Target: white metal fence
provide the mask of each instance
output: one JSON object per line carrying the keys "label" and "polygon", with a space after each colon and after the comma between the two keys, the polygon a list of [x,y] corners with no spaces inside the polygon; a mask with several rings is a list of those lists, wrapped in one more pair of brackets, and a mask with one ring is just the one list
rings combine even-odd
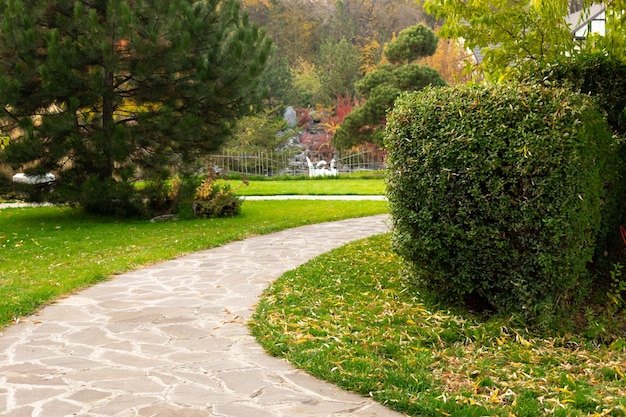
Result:
{"label": "white metal fence", "polygon": [[[226,151],[221,153],[209,156],[206,161],[207,166],[218,172],[255,176],[300,175],[308,174],[307,155],[314,164],[323,159],[318,155],[308,153],[290,154],[286,152],[272,152],[262,151],[254,153],[246,153],[231,151]],[[336,166],[339,173],[380,170],[385,168],[386,155],[379,151],[363,151],[361,152],[342,156],[336,153],[334,158],[336,162]]]}

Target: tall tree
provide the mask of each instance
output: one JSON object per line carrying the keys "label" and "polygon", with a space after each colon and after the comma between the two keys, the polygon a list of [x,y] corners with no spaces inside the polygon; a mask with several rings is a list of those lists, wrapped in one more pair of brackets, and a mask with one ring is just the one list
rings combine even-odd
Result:
{"label": "tall tree", "polygon": [[414,63],[418,59],[432,55],[437,47],[437,38],[433,31],[423,25],[415,25],[400,32],[397,38],[387,44],[384,53],[389,64],[382,65],[356,83],[356,89],[366,100],[362,106],[357,107],[345,117],[333,136],[333,144],[338,148],[349,148],[365,142],[374,143],[382,147],[386,115],[387,111],[392,107],[396,98],[404,91],[416,91],[424,88],[429,85],[441,86],[447,85],[436,70]]}
{"label": "tall tree", "polygon": [[116,211],[114,202],[137,198],[128,184],[132,179],[164,176],[169,168],[183,169],[202,155],[217,148],[226,137],[233,123],[256,103],[259,90],[257,80],[263,70],[272,43],[242,14],[237,0],[90,0],[74,1],[52,0],[8,0],[0,4],[0,96],[4,131],[11,133],[12,141],[5,151],[6,160],[16,167],[26,168],[32,173],[54,172],[59,177],[54,194],[101,211]]}
{"label": "tall tree", "polygon": [[267,94],[265,97],[264,106],[271,108],[289,103],[295,103],[298,95],[293,86],[293,75],[288,60],[280,55],[274,45],[273,51],[268,59],[265,71],[262,74],[259,81],[267,90]]}
{"label": "tall tree", "polygon": [[294,104],[299,107],[314,107],[323,100],[322,86],[322,82],[320,78],[320,72],[315,64],[306,60],[301,58],[296,65],[291,68],[291,74],[293,82],[293,89],[296,94]]}
{"label": "tall tree", "polygon": [[343,0],[336,0],[334,7],[334,11],[330,18],[326,24],[326,29],[327,37],[335,41],[339,41],[343,39],[353,40],[356,33],[356,24],[349,1]]}
{"label": "tall tree", "polygon": [[266,25],[268,32],[272,37],[273,41],[276,45],[281,58],[286,58],[291,66],[295,66],[300,59],[311,60],[315,53],[319,44],[319,40],[317,30],[320,24],[320,18],[313,13],[311,9],[312,5],[302,0],[292,0],[289,5],[280,1],[274,1],[268,11],[268,20]]}
{"label": "tall tree", "polygon": [[338,96],[343,95],[354,96],[354,84],[359,78],[360,57],[358,52],[353,44],[344,38],[337,42],[328,40],[321,45],[318,61],[318,69],[322,87],[321,95],[322,105],[328,106],[333,104]]}

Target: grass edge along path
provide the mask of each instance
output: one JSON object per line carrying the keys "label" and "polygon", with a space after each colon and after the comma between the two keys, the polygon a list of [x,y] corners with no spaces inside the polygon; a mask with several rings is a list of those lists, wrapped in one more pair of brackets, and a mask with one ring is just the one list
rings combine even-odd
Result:
{"label": "grass edge along path", "polygon": [[233,218],[187,220],[153,223],[143,220],[117,220],[88,214],[79,209],[67,207],[48,207],[0,209],[0,330],[11,322],[28,315],[57,298],[124,272],[193,252],[214,247],[255,235],[265,234],[303,225],[387,213],[387,203],[375,201],[337,201],[318,203],[300,200],[283,201],[245,201],[240,215]]}
{"label": "grass edge along path", "polygon": [[374,399],[410,416],[626,416],[626,343],[620,340],[609,346],[597,347],[575,338],[536,338],[509,320],[493,319],[486,321],[453,313],[423,300],[401,274],[401,262],[390,250],[389,235],[379,235],[329,252],[282,276],[266,290],[249,325],[252,332],[268,353],[285,359],[315,376]]}

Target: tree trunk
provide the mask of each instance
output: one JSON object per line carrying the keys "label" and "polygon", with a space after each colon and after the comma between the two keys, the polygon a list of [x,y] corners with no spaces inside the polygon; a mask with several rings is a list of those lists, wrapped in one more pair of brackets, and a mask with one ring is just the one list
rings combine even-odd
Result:
{"label": "tree trunk", "polygon": [[[104,142],[102,146],[104,157],[102,168],[100,175],[102,179],[111,178],[113,174],[114,167],[113,152],[114,133],[113,129],[114,125],[114,72],[108,66],[106,62],[106,58],[104,58],[104,64],[105,68],[104,79],[105,87],[103,97],[102,121],[103,137]],[[111,38],[111,48],[113,48],[113,38]]]}

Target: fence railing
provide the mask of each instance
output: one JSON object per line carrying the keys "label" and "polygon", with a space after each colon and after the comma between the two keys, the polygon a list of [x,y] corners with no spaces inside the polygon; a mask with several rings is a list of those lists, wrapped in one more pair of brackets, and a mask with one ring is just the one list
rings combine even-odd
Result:
{"label": "fence railing", "polygon": [[227,151],[219,154],[210,155],[207,159],[207,166],[213,169],[217,172],[232,173],[236,173],[244,175],[265,176],[272,176],[284,174],[289,172],[292,165],[289,155],[282,153],[265,152],[247,153],[240,153]]}
{"label": "fence railing", "polygon": [[386,154],[380,151],[373,151],[364,151],[357,153],[351,154],[338,158],[337,165],[340,172],[350,172],[365,171],[382,170],[386,168]]}
{"label": "fence railing", "polygon": [[[254,176],[303,175],[308,174],[308,165],[306,159],[307,155],[314,165],[322,159],[316,155],[304,153],[294,154],[283,152],[274,152],[262,151],[254,153],[245,153],[226,151],[219,154],[210,155],[206,161],[206,165],[218,172],[231,173]],[[343,156],[335,154],[336,167],[339,173],[347,173],[351,172],[381,170],[385,168],[386,155],[379,151],[365,151]]]}

